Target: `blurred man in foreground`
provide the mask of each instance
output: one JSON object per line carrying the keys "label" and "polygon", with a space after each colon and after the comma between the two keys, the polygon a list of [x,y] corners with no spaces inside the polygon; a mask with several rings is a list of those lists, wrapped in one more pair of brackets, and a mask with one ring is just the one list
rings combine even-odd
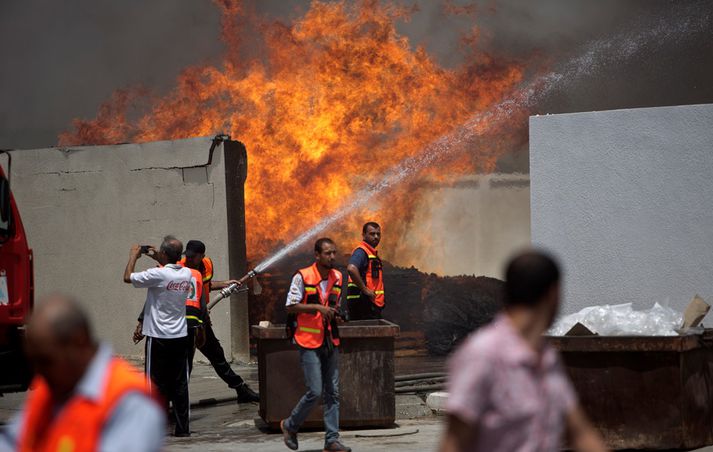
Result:
{"label": "blurred man in foreground", "polygon": [[469,337],[449,360],[449,396],[446,406],[448,425],[441,446],[441,452],[464,451],[502,452],[525,451],[559,451],[562,445],[563,434],[567,433],[570,446],[579,451],[605,451],[603,441],[586,418],[579,406],[575,392],[563,370],[557,352],[544,341],[543,335],[551,325],[557,314],[560,297],[560,272],[554,260],[541,252],[528,251],[511,259],[506,270],[505,295],[505,309],[491,323]]}
{"label": "blurred man in foreground", "polygon": [[27,327],[26,353],[36,372],[27,401],[20,415],[9,425],[4,443],[0,441],[0,450],[41,451],[157,451],[161,449],[165,430],[165,416],[160,406],[149,394],[149,388],[145,378],[122,359],[113,356],[110,347],[104,344],[97,344],[92,335],[87,317],[75,301],[60,295],[53,295],[40,302]]}

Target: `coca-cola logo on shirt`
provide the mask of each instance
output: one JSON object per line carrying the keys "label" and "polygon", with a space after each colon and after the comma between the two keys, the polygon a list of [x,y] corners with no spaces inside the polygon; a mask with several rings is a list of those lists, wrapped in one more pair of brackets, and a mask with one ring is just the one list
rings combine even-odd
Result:
{"label": "coca-cola logo on shirt", "polygon": [[172,281],[167,284],[166,289],[170,291],[184,292],[188,292],[191,288],[191,286],[190,282],[186,281]]}

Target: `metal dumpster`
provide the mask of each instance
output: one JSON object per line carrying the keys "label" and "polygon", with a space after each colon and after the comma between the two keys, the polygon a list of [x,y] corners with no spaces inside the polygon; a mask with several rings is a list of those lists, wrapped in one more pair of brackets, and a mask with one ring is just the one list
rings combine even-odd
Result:
{"label": "metal dumpster", "polygon": [[549,337],[550,341],[561,353],[568,372],[578,392],[582,406],[604,437],[608,447],[616,449],[666,449],[693,448],[713,444],[713,330],[706,330],[703,334],[671,337]]}
{"label": "metal dumpster", "polygon": [[[340,384],[340,427],[385,427],[393,425],[395,418],[394,367],[394,340],[399,332],[399,326],[385,320],[350,321],[339,327],[341,341],[339,362]],[[287,337],[284,324],[268,327],[252,326],[251,332],[256,341],[257,348],[260,398],[259,414],[270,428],[279,429],[279,421],[287,417],[305,391],[304,381],[297,348]],[[307,419],[304,427],[323,427],[321,401]]]}

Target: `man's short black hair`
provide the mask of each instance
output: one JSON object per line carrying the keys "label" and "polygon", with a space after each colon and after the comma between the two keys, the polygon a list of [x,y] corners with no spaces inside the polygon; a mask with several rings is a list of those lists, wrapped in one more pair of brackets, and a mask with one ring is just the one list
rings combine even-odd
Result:
{"label": "man's short black hair", "polygon": [[560,271],[555,259],[543,251],[531,250],[517,255],[510,260],[506,268],[505,295],[505,306],[536,306],[547,293],[560,279]]}
{"label": "man's short black hair", "polygon": [[362,230],[362,234],[364,234],[366,233],[368,228],[371,227],[376,229],[376,228],[380,229],[380,225],[378,223],[370,221],[364,224]]}
{"label": "man's short black hair", "polygon": [[168,259],[168,263],[177,263],[181,259],[181,255],[183,251],[183,245],[179,240],[174,237],[170,236],[166,236],[163,241],[160,247],[160,251],[164,253]]}
{"label": "man's short black hair", "polygon": [[315,242],[314,249],[316,253],[320,253],[322,252],[323,244],[328,243],[336,246],[335,242],[332,239],[325,237],[321,238],[320,238]]}
{"label": "man's short black hair", "polygon": [[184,254],[188,257],[196,256],[194,255],[198,254],[205,254],[206,248],[204,243],[198,240],[189,240],[186,245]]}

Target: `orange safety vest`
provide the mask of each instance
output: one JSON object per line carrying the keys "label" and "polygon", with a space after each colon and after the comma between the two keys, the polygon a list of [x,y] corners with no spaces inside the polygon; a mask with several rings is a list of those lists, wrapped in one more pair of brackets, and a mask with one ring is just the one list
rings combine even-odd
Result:
{"label": "orange safety vest", "polygon": [[[304,294],[300,303],[329,305],[336,306],[341,292],[342,274],[333,268],[329,272],[326,294],[321,291],[320,284],[322,279],[316,264],[298,271],[302,276],[304,284]],[[324,341],[325,327],[329,333],[330,338],[335,347],[340,344],[339,338],[332,337],[332,326],[325,324],[322,314],[318,312],[314,314],[304,313],[297,314],[296,327],[294,338],[297,344],[305,348],[314,349],[321,347]]]}
{"label": "orange safety vest", "polygon": [[118,401],[127,393],[137,391],[151,397],[148,383],[145,376],[137,372],[132,366],[122,359],[113,357],[106,371],[105,387],[99,400],[92,400],[80,395],[75,396],[66,402],[55,418],[51,420],[53,405],[52,397],[49,387],[43,377],[35,376],[32,386],[35,390],[29,394],[25,418],[19,435],[18,452],[65,452],[94,451],[98,449],[103,427],[109,419]]}
{"label": "orange safety vest", "polygon": [[[376,295],[373,302],[377,306],[383,308],[385,303],[384,292],[382,264],[381,260],[378,256],[378,252],[367,243],[361,242],[354,250],[362,249],[367,254],[368,260],[368,264],[366,272],[366,279],[364,282],[367,288],[374,291]],[[363,295],[358,286],[355,284],[350,276],[348,281],[347,296],[347,301],[358,299]]]}
{"label": "orange safety vest", "polygon": [[189,327],[193,327],[203,323],[203,315],[204,311],[201,305],[201,299],[203,291],[203,281],[201,273],[198,270],[190,269],[191,273],[191,290],[186,301],[186,318],[189,324]]}
{"label": "orange safety vest", "polygon": [[[213,277],[213,266],[212,261],[209,257],[206,256],[202,259],[200,271],[202,276],[202,280],[207,290],[210,290],[210,282]],[[184,257],[177,263],[180,265],[185,267],[186,258]]]}

